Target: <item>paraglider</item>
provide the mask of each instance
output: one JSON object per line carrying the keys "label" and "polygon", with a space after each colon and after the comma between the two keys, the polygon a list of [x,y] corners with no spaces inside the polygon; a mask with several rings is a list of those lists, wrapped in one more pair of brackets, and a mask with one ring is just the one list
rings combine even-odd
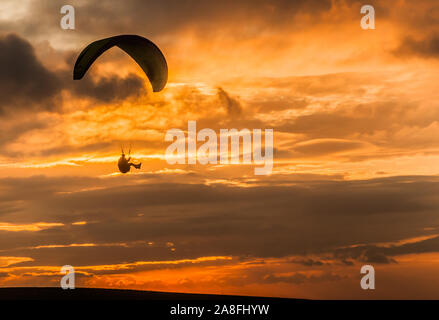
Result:
{"label": "paraglider", "polygon": [[168,76],[167,62],[163,54],[155,44],[146,38],[136,35],[121,35],[99,40],[91,43],[82,51],[78,57],[74,67],[73,76],[73,80],[80,80],[98,57],[106,51],[114,46],[118,47],[124,51],[134,59],[143,70],[148,78],[152,86],[154,92],[159,92],[165,87]]}
{"label": "paraglider", "polygon": [[[155,44],[146,38],[136,35],[119,35],[95,41],[90,44],[81,52],[76,61],[73,72],[73,80],[81,80],[85,74],[96,59],[109,49],[116,46],[126,52],[130,57],[134,59],[144,72],[149,80],[154,92],[159,92],[164,88],[167,82],[168,74],[168,69],[166,60],[163,54]],[[129,173],[131,166],[137,169],[141,169],[141,163],[137,164],[131,163],[131,157],[126,158],[122,148],[122,154],[118,161],[118,167],[121,173]]]}
{"label": "paraglider", "polygon": [[135,167],[136,169],[140,169],[141,167],[141,163],[137,164],[135,164],[131,162],[130,151],[132,150],[129,150],[129,156],[130,157],[126,158],[122,147],[122,152],[121,156],[118,161],[118,163],[119,171],[122,173],[126,173],[130,171],[131,166]]}

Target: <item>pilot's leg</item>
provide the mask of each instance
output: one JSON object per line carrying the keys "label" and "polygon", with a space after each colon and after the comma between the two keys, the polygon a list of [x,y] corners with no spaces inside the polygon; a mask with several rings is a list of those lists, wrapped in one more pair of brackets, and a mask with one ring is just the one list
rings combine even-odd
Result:
{"label": "pilot's leg", "polygon": [[137,164],[131,163],[129,164],[137,169],[140,169],[141,167],[141,163]]}

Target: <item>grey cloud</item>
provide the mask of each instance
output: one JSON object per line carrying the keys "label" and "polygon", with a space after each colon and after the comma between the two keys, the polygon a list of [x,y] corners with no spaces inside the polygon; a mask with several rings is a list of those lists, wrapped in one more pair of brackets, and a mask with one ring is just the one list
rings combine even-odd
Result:
{"label": "grey cloud", "polygon": [[0,68],[0,113],[14,113],[22,111],[56,111],[61,109],[62,105],[60,94],[62,90],[68,90],[78,97],[88,97],[103,102],[118,101],[133,96],[137,96],[145,93],[144,80],[133,74],[123,78],[115,76],[96,80],[89,75],[80,81],[72,81],[71,70],[49,70],[37,59],[33,46],[25,39],[13,33],[0,38],[0,64],[4,67]]}
{"label": "grey cloud", "polygon": [[387,255],[378,247],[371,245],[366,246],[358,246],[358,247],[335,250],[334,257],[342,262],[347,261],[355,260],[364,263],[373,263],[384,264],[395,263],[397,261]]}
{"label": "grey cloud", "polygon": [[87,76],[80,80],[65,86],[76,95],[82,97],[89,97],[101,102],[112,102],[121,101],[129,97],[135,97],[146,93],[144,82],[147,80],[141,78],[134,74],[130,74],[124,78],[116,76],[107,77],[96,80],[88,76]]}
{"label": "grey cloud", "polygon": [[397,56],[417,56],[427,58],[439,58],[439,34],[435,33],[421,40],[418,40],[411,37],[406,37],[399,46],[393,53]]}
{"label": "grey cloud", "polygon": [[313,282],[332,281],[338,281],[344,279],[340,275],[331,273],[330,272],[326,272],[320,275],[306,275],[305,273],[297,272],[291,275],[281,275],[269,274],[264,277],[263,281],[267,283],[277,283],[282,282],[298,284]]}
{"label": "grey cloud", "polygon": [[378,263],[397,263],[395,256],[407,254],[414,254],[438,252],[439,248],[439,236],[428,239],[416,241],[412,243],[408,243],[396,245],[383,246],[377,245],[362,245],[349,248],[342,248],[334,251],[334,256],[338,259],[354,259],[361,262]]}
{"label": "grey cloud", "polygon": [[240,103],[237,99],[230,97],[230,96],[224,89],[220,88],[218,88],[218,92],[217,93],[220,101],[225,108],[229,116],[236,116],[241,114],[242,112],[242,108]]}
{"label": "grey cloud", "polygon": [[290,262],[301,265],[310,267],[313,266],[323,266],[329,263],[326,262],[321,260],[309,258],[297,259],[299,258],[292,258],[290,261]]}
{"label": "grey cloud", "polygon": [[[156,36],[171,33],[188,27],[197,28],[205,35],[217,28],[219,24],[242,25],[242,21],[261,20],[265,27],[272,28],[286,23],[291,24],[296,14],[307,13],[318,15],[331,9],[333,3],[329,0],[278,0],[274,1],[260,0],[253,0],[237,1],[227,0],[219,2],[198,0],[176,0],[154,1],[128,0],[123,2],[103,1],[86,3],[73,1],[69,3],[76,8],[76,32],[83,34],[93,34],[97,37],[106,36],[110,34],[137,33]],[[59,11],[60,5],[54,1],[36,1],[31,8],[33,12],[39,12],[45,19],[39,19],[40,23],[30,22],[33,27],[28,33],[43,32],[57,28],[60,17]]]}
{"label": "grey cloud", "polygon": [[[332,252],[341,263],[354,261],[389,262],[393,259],[390,253],[371,247],[342,252],[338,248],[360,243],[373,243],[398,240],[423,235],[423,227],[435,225],[435,214],[439,205],[438,193],[439,183],[435,177],[400,177],[359,181],[296,181],[294,186],[264,186],[248,188],[229,187],[220,185],[210,186],[195,184],[161,183],[150,183],[148,178],[136,178],[136,184],[120,186],[121,179],[108,180],[93,178],[56,178],[35,177],[26,179],[1,179],[0,184],[3,191],[0,201],[21,201],[21,208],[17,211],[3,213],[2,221],[26,222],[30,221],[62,222],[65,226],[32,233],[26,232],[15,233],[12,240],[8,232],[0,231],[0,241],[4,250],[35,245],[79,243],[113,243],[139,241],[160,243],[173,242],[176,250],[172,252],[167,247],[149,248],[141,245],[130,248],[117,247],[69,248],[50,249],[20,250],[20,255],[35,258],[37,264],[46,261],[54,262],[58,255],[63,261],[72,260],[84,264],[90,259],[97,263],[112,263],[145,259],[163,260],[168,259],[193,258],[208,255],[228,255],[242,257],[282,257],[292,255],[327,254]],[[90,221],[85,226],[70,226],[73,221]],[[439,250],[437,242],[430,242],[430,250]],[[421,248],[412,247],[413,252],[421,252]],[[85,189],[79,192],[65,192],[78,189]]]}
{"label": "grey cloud", "polygon": [[3,114],[9,106],[13,110],[28,110],[32,108],[54,110],[56,106],[55,98],[61,89],[61,87],[55,75],[44,67],[36,57],[32,46],[30,43],[16,35],[10,34],[0,39],[0,63],[2,67],[0,70],[0,110]]}
{"label": "grey cloud", "polygon": [[[29,131],[41,129],[48,127],[53,123],[47,116],[45,120],[29,115],[40,111],[61,112],[64,103],[61,93],[64,89],[76,97],[91,99],[95,102],[103,102],[107,103],[116,102],[129,98],[135,98],[146,93],[145,80],[133,74],[123,77],[114,76],[97,78],[92,72],[80,81],[72,81],[72,70],[50,70],[39,61],[35,54],[33,46],[25,39],[15,34],[10,34],[0,38],[0,82],[0,147],[12,142]],[[46,150],[40,149],[46,155],[56,153],[72,152],[75,148],[64,146],[57,149]],[[2,155],[9,157],[15,157],[23,156],[23,151],[10,151],[6,148]],[[109,147],[113,142],[101,142],[100,147],[105,146]],[[90,150],[91,145],[80,147],[84,150]]]}

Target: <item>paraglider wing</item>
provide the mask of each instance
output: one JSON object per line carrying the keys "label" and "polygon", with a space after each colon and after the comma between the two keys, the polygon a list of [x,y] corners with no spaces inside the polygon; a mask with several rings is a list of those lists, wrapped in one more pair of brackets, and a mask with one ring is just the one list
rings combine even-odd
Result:
{"label": "paraglider wing", "polygon": [[75,64],[73,75],[73,80],[78,80],[82,78],[96,59],[107,50],[115,46],[119,47],[134,59],[144,71],[151,83],[154,92],[161,91],[166,84],[168,75],[168,70],[166,61],[164,56],[158,47],[154,43],[147,39],[136,35],[120,35],[96,41],[88,45],[80,54]]}

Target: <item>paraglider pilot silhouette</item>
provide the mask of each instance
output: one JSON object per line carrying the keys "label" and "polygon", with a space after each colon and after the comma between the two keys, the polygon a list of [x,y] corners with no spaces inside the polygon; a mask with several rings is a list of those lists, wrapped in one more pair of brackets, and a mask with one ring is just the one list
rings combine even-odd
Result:
{"label": "paraglider pilot silhouette", "polygon": [[131,159],[130,155],[131,149],[130,149],[128,154],[128,158],[126,158],[124,152],[123,147],[121,156],[118,161],[118,167],[121,173],[126,173],[130,171],[131,166],[132,166],[137,169],[140,169],[141,167],[141,163],[137,164],[131,163]]}
{"label": "paraglider pilot silhouette", "polygon": [[[74,66],[73,75],[73,80],[80,80],[85,74],[96,59],[106,51],[112,47],[116,46],[123,50],[132,58],[133,58],[142,69],[148,78],[152,86],[153,92],[159,92],[164,88],[167,82],[168,74],[168,69],[166,60],[163,54],[160,50],[154,43],[147,39],[137,35],[121,35],[99,40],[90,44],[80,53]],[[136,164],[130,163],[131,157],[127,159],[122,148],[122,155],[118,162],[119,172],[126,173],[130,171],[131,165],[140,170],[141,164]]]}

